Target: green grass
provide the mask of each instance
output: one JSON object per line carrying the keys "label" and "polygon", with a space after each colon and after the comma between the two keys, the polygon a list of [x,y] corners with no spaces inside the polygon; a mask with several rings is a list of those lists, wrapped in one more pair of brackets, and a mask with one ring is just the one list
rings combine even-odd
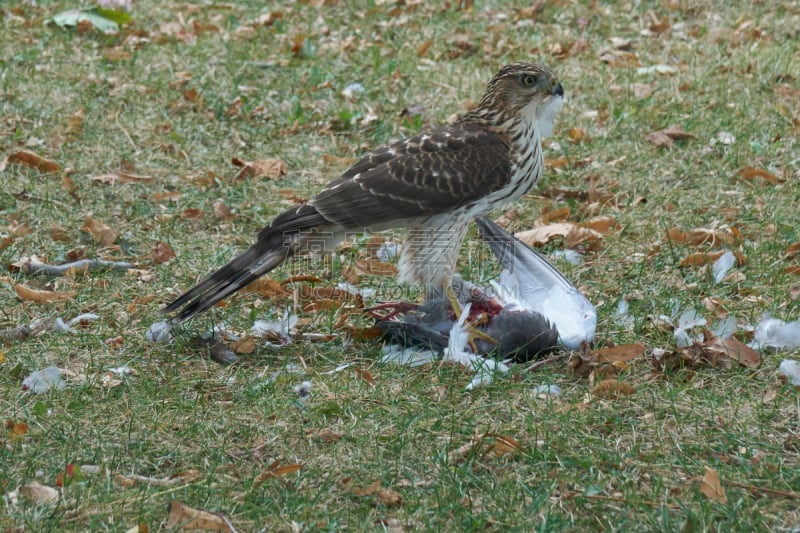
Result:
{"label": "green grass", "polygon": [[[800,309],[788,292],[800,282],[782,258],[788,244],[800,241],[800,180],[797,3],[549,2],[532,17],[504,2],[477,2],[468,12],[430,3],[344,2],[199,4],[137,1],[130,28],[115,36],[45,27],[42,20],[80,3],[10,1],[0,7],[0,147],[4,155],[24,146],[59,163],[76,185],[72,193],[62,187],[62,175],[10,164],[0,175],[0,234],[14,237],[0,253],[3,265],[32,254],[56,264],[78,249],[90,257],[137,260],[149,276],[102,272],[71,278],[46,279],[6,272],[0,329],[92,311],[102,317],[74,335],[51,333],[5,343],[0,371],[0,418],[28,424],[27,434],[0,433],[0,493],[35,481],[52,487],[67,464],[95,465],[101,470],[67,486],[58,505],[0,501],[0,527],[10,530],[125,530],[138,524],[165,530],[170,500],[226,514],[240,531],[301,530],[782,531],[798,527],[800,480],[798,392],[775,377],[782,355],[766,354],[759,370],[702,368],[657,375],[644,357],[620,373],[637,391],[612,401],[592,396],[592,383],[559,366],[528,374],[520,367],[482,391],[464,392],[471,373],[450,366],[416,369],[380,365],[375,342],[350,341],[334,326],[342,311],[307,314],[306,331],[336,334],[327,342],[296,341],[282,348],[260,347],[235,367],[221,367],[192,345],[189,338],[217,321],[246,332],[255,317],[276,318],[290,302],[241,294],[191,324],[171,345],[150,345],[143,338],[149,325],[160,318],[159,308],[252,241],[259,228],[292,203],[277,191],[288,189],[307,198],[346,167],[346,159],[464,111],[502,64],[523,59],[546,63],[557,71],[568,96],[546,154],[572,164],[547,171],[539,191],[517,202],[513,230],[528,229],[543,211],[568,205],[574,221],[608,214],[620,224],[580,266],[557,263],[599,308],[597,345],[642,342],[648,349],[672,347],[674,340],[651,320],[679,305],[704,311],[709,297],[744,324],[757,322],[764,313],[796,321]],[[679,266],[686,254],[709,248],[668,243],[665,230],[725,225],[737,227],[744,239],[733,248],[747,256],[740,280],[716,284],[710,272]],[[679,70],[673,75],[637,73],[635,66],[610,66],[597,59],[612,37],[629,38],[640,65],[668,64]],[[80,375],[66,389],[36,396],[20,391],[25,375],[51,364]],[[285,160],[289,173],[278,180],[235,180],[231,158]],[[451,452],[488,432],[513,438],[525,449],[498,457],[484,452],[493,443],[491,436],[458,461]],[[67,302],[43,305],[18,300],[12,284],[78,292]],[[273,273],[278,280],[295,271],[319,275],[331,287],[343,274],[338,262],[307,261]],[[118,230],[117,249],[103,250],[81,227],[89,215]],[[677,124],[696,137],[662,150],[643,140],[646,134]],[[707,466],[719,472],[728,503],[712,502],[697,488]],[[154,177],[149,184],[102,184],[89,178],[118,170]],[[584,191],[593,179],[603,200],[593,205],[547,193],[557,188]],[[403,496],[398,506],[356,491],[376,481]],[[101,372],[124,364],[137,372],[115,388],[100,385]],[[741,179],[740,169],[749,166],[768,170],[785,181],[777,185]],[[303,465],[299,472],[252,484],[273,462]],[[615,324],[613,314],[621,297],[630,300],[634,329]],[[170,243],[177,258],[155,265],[148,255],[157,242]],[[563,395],[543,401],[531,392],[539,383],[556,383]],[[283,14],[273,25],[236,31],[270,10]],[[647,36],[651,13],[672,23],[667,34]],[[488,276],[493,267],[466,260],[462,271],[471,278]],[[125,482],[132,475],[182,479],[173,485]],[[371,372],[374,386],[347,370],[331,373],[342,362]],[[304,405],[291,388],[306,378],[314,385]],[[567,50],[582,36],[589,48],[577,54],[554,54],[553,44]],[[486,257],[473,231],[463,257]],[[235,212],[232,220],[219,220],[212,210],[219,199]],[[423,118],[406,122],[401,110],[422,102]],[[350,102],[339,93],[355,81],[366,88]],[[393,291],[391,280],[366,276],[360,282]],[[81,130],[68,135],[69,117],[83,110]],[[575,144],[567,133],[573,127],[585,130],[585,140]],[[712,142],[722,131],[736,137],[731,145]],[[454,42],[463,34],[474,47],[463,52]],[[202,210],[199,220],[179,216],[189,208]],[[279,373],[287,365],[304,365],[302,373]],[[320,431],[334,431],[341,439],[320,439]],[[176,200],[154,196],[169,191],[181,193]],[[11,235],[18,222],[31,231]],[[365,251],[345,251],[347,262]],[[103,341],[120,336],[119,348]]]}

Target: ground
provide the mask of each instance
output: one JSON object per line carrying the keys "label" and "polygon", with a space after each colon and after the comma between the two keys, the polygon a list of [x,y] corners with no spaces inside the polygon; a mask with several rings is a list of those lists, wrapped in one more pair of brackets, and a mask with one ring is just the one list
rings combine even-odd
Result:
{"label": "ground", "polygon": [[[6,531],[168,529],[169,502],[224,514],[239,531],[591,530],[784,531],[800,527],[800,394],[777,375],[778,364],[798,353],[764,353],[761,365],[655,369],[651,354],[676,347],[663,315],[694,308],[711,323],[733,315],[742,341],[764,314],[797,321],[800,173],[800,33],[800,2],[586,2],[559,0],[517,7],[508,2],[329,1],[208,3],[136,1],[120,33],[104,35],[85,23],[63,29],[45,20],[90,3],[9,1],[0,6],[0,107],[2,304],[0,330],[94,313],[67,333],[47,329],[27,338],[4,340],[0,354],[0,494],[0,525]],[[523,365],[478,391],[464,391],[472,373],[448,364],[411,368],[380,364],[380,343],[354,335],[370,324],[332,288],[345,279],[379,291],[365,303],[414,294],[396,287],[365,238],[337,252],[335,259],[305,258],[270,275],[276,282],[298,275],[315,277],[236,296],[187,326],[168,344],[149,344],[144,337],[163,305],[246,246],[271,217],[318,190],[368,149],[445,121],[471,107],[500,65],[521,60],[548,63],[558,74],[568,99],[544,148],[549,162],[538,190],[493,216],[517,232],[550,223],[588,224],[603,231],[584,240],[557,235],[540,249],[549,255],[572,245],[583,255],[579,265],[553,260],[599,309],[596,347],[642,343],[645,355],[616,367],[615,380],[630,386],[614,397],[596,389],[598,376],[581,377],[562,364],[527,372]],[[191,340],[217,322],[246,334],[255,319],[279,319],[287,307],[299,311],[299,336],[283,347],[258,344],[234,366],[219,365]],[[34,277],[13,264],[33,255],[52,265],[83,258],[135,262],[138,269]],[[497,271],[472,229],[462,255],[462,275],[484,282]],[[21,390],[26,375],[51,365],[70,373],[66,388],[38,394]],[[738,254],[736,266],[718,283],[706,258],[725,248]],[[233,161],[273,160],[272,173],[240,175]],[[18,287],[67,293],[64,301],[39,303]],[[60,491],[52,504],[29,494],[33,481]],[[559,385],[559,396],[537,394],[540,384]],[[628,321],[615,316],[621,299],[629,303]],[[20,163],[22,149],[45,159]],[[119,377],[109,370],[128,366],[136,374]],[[306,397],[295,390],[304,380],[312,385]]]}

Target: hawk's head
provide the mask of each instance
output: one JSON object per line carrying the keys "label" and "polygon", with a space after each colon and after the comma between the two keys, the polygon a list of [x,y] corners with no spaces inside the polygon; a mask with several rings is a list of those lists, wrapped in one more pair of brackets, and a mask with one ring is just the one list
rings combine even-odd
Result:
{"label": "hawk's head", "polygon": [[478,108],[495,115],[501,120],[520,118],[524,121],[533,124],[540,135],[545,136],[552,134],[554,116],[563,103],[564,89],[551,69],[545,66],[528,63],[515,63],[502,67],[489,83]]}

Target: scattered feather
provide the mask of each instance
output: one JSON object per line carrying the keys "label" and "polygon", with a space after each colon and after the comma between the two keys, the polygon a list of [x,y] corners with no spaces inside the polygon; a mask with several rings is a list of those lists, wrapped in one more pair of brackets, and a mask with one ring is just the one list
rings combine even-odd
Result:
{"label": "scattered feather", "polygon": [[282,319],[277,321],[256,320],[251,330],[251,335],[255,337],[260,337],[272,341],[276,341],[282,344],[288,344],[291,340],[290,331],[298,323],[298,316],[295,314],[290,314],[287,308]]}
{"label": "scattered feather", "polygon": [[758,350],[772,349],[776,351],[800,348],[800,321],[796,321],[788,323],[779,319],[772,318],[768,315],[765,315],[756,327],[753,340],[748,346]]}
{"label": "scattered feather", "polygon": [[439,358],[438,354],[429,350],[419,350],[412,347],[404,347],[394,344],[388,344],[383,347],[380,362],[403,365],[411,367],[417,367],[432,363]]}
{"label": "scattered feather", "polygon": [[152,324],[148,329],[145,336],[147,342],[163,344],[170,343],[173,339],[171,322],[165,321],[159,321]]}
{"label": "scattered feather", "polygon": [[694,343],[695,339],[691,335],[692,329],[696,327],[702,327],[706,326],[707,322],[700,313],[693,309],[687,309],[678,316],[678,324],[675,328],[674,332],[674,336],[677,342],[677,346],[682,347],[688,346]]}
{"label": "scattered feather", "polygon": [[566,249],[562,250],[556,250],[549,255],[554,259],[562,259],[573,265],[578,265],[582,263],[583,257],[581,253],[575,250],[571,249]]}
{"label": "scattered feather", "polygon": [[51,389],[60,390],[66,388],[66,383],[60,368],[52,366],[41,370],[35,371],[25,378],[22,385],[22,390],[40,394],[48,391]]}
{"label": "scattered feather", "polygon": [[720,283],[726,276],[737,260],[734,253],[727,249],[713,264],[713,271],[715,282]]}
{"label": "scattered feather", "polygon": [[358,287],[352,284],[345,282],[336,284],[336,288],[354,296],[360,296],[365,299],[374,297],[376,294],[376,289],[367,287],[363,288]]}
{"label": "scattered feather", "polygon": [[800,386],[800,362],[795,360],[785,359],[780,363],[779,372],[789,380],[792,385],[796,386]]}
{"label": "scattered feather", "polygon": [[387,262],[398,258],[400,253],[401,247],[400,243],[388,241],[390,242],[383,242],[376,252],[376,257],[381,261]]}
{"label": "scattered feather", "polygon": [[558,385],[546,384],[541,384],[533,388],[534,395],[539,395],[560,396],[561,390]]}
{"label": "scattered feather", "polygon": [[635,322],[634,318],[629,314],[629,305],[627,301],[621,298],[617,305],[617,309],[613,315],[614,321],[619,325],[627,328],[631,328],[634,326]]}

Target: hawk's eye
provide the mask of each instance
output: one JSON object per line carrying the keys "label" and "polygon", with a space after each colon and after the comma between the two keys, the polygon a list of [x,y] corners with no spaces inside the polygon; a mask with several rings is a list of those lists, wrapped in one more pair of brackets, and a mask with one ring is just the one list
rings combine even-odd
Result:
{"label": "hawk's eye", "polygon": [[535,76],[531,75],[523,75],[521,79],[523,85],[527,87],[529,87],[533,86],[536,82],[537,81]]}

